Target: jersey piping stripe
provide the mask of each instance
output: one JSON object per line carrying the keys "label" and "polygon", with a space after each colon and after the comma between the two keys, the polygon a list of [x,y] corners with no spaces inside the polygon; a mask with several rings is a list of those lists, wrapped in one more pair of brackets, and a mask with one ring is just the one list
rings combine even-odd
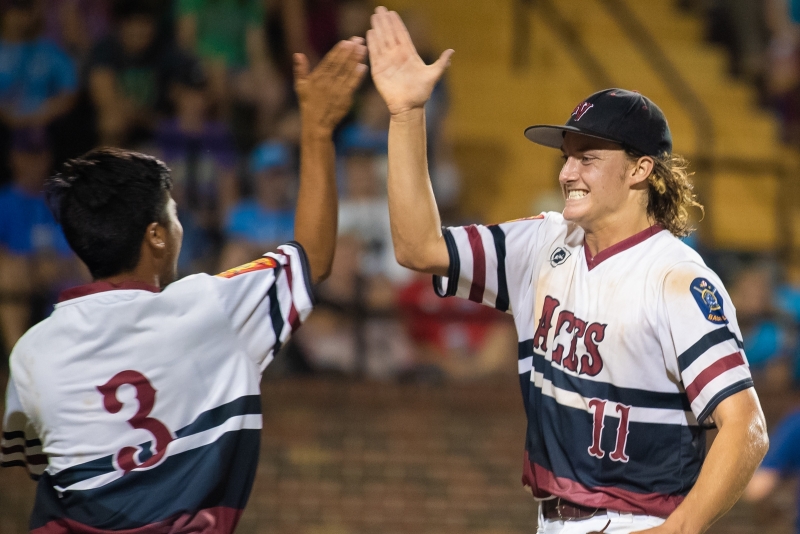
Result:
{"label": "jersey piping stripe", "polygon": [[686,386],[686,392],[690,402],[694,402],[694,400],[701,392],[706,385],[718,376],[727,371],[735,367],[745,365],[744,358],[740,352],[736,352],[721,358],[703,370],[690,384]]}
{"label": "jersey piping stripe", "polygon": [[754,387],[754,383],[752,378],[746,378],[728,386],[717,393],[708,403],[698,418],[701,425],[705,423],[706,419],[710,416],[721,401],[730,396],[741,391]]}
{"label": "jersey piping stripe", "polygon": [[739,349],[743,349],[743,344],[730,329],[726,327],[722,327],[706,334],[684,352],[678,356],[678,362],[681,372],[685,371],[690,365],[709,349],[730,339],[734,339]]}
{"label": "jersey piping stripe", "polygon": [[[275,283],[271,285],[267,293],[270,301],[270,316],[275,337],[274,354],[276,354],[280,351],[282,344],[280,337],[284,327],[284,319],[281,311],[277,293],[277,285],[280,272],[276,272]],[[280,270],[284,270],[282,267]]]}
{"label": "jersey piping stripe", "polygon": [[[177,438],[184,438],[190,435],[197,434],[219,426],[233,417],[252,414],[261,416],[261,404],[259,395],[249,395],[241,397],[202,413],[191,423],[175,432]],[[113,456],[105,456],[85,463],[69,467],[52,476],[58,486],[66,488],[82,481],[116,471],[113,465]],[[138,445],[144,447],[147,443]]]}
{"label": "jersey piping stripe", "polygon": [[505,312],[509,310],[509,297],[507,283],[505,266],[506,248],[504,231],[497,225],[487,226],[493,236],[497,261],[497,295],[495,307],[499,310]]}
{"label": "jersey piping stripe", "polygon": [[291,298],[290,313],[289,311],[288,321],[293,331],[298,329],[300,325],[299,316],[294,301],[294,290],[292,276],[291,261],[291,257],[285,253],[279,250],[278,253],[285,257],[289,268],[284,269]]}
{"label": "jersey piping stripe", "polygon": [[447,282],[447,287],[442,288],[443,277],[435,275],[432,278],[435,293],[440,297],[448,297],[455,296],[457,291],[461,267],[458,249],[453,236],[449,229],[443,228],[443,236],[449,253],[450,263],[448,270]]}
{"label": "jersey piping stripe", "polygon": [[[692,412],[688,410],[681,410],[666,408],[657,408],[629,405],[629,414],[628,419],[631,423],[660,424],[688,426],[697,426],[697,422]],[[579,392],[573,391],[555,386],[552,381],[544,378],[543,374],[534,371],[532,379],[533,384],[543,395],[552,399],[560,406],[589,413],[588,404],[593,397],[585,397]],[[606,417],[617,417],[614,406],[618,404],[608,399],[606,410]]]}
{"label": "jersey piping stripe", "polygon": [[469,295],[469,300],[478,303],[482,303],[485,288],[486,274],[486,259],[482,240],[478,228],[473,225],[466,227],[466,230],[472,252],[473,264],[473,273],[472,282]]}
{"label": "jersey piping stripe", "polygon": [[[567,391],[578,393],[587,399],[600,398],[627,405],[645,408],[656,408],[676,410],[683,412],[691,410],[691,406],[685,394],[681,393],[661,392],[622,387],[607,383],[574,376],[554,367],[546,357],[533,351],[533,339],[519,343],[519,354],[522,361],[530,356],[532,369],[554,384],[554,386]],[[520,373],[527,372],[520,362],[519,367]]]}

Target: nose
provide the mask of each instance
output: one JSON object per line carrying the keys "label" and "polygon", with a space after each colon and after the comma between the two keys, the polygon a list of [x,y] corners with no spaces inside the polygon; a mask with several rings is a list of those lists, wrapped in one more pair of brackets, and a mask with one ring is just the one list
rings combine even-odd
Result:
{"label": "nose", "polygon": [[578,160],[573,157],[567,157],[566,161],[565,161],[559,174],[559,182],[562,184],[566,184],[572,182],[576,180],[578,176]]}

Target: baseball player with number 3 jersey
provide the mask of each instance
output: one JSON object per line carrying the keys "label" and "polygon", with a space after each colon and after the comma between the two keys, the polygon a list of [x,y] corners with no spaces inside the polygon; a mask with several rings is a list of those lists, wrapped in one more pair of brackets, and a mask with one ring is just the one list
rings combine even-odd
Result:
{"label": "baseball player with number 3 jersey", "polygon": [[[664,115],[652,101],[635,92],[613,88],[593,94],[575,107],[566,125],[529,127],[524,135],[535,143],[561,150],[564,162],[558,179],[565,201],[564,213],[548,213],[499,225],[441,228],[426,165],[424,105],[454,52],[448,50],[430,67],[420,59],[398,14],[378,7],[367,37],[373,80],[391,112],[388,191],[395,253],[401,265],[434,275],[434,290],[442,297],[457,296],[513,314],[519,339],[519,379],[528,422],[522,480],[539,502],[538,533],[569,534],[603,533],[700,534],[735,503],[768,448],[764,420],[749,372],[733,306],[719,279],[680,238],[690,233],[688,209],[701,207],[694,198],[684,159],[672,153],[672,138]],[[717,426],[719,435],[706,455],[705,429]]]}
{"label": "baseball player with number 3 jersey", "polygon": [[295,224],[296,240],[254,261],[216,276],[198,274],[174,282],[182,237],[168,168],[151,156],[115,149],[97,149],[71,162],[48,185],[48,194],[71,247],[89,268],[95,282],[64,292],[51,316],[27,332],[12,351],[0,463],[4,466],[27,465],[39,484],[29,529],[38,534],[129,532],[137,534],[174,533],[232,534],[249,496],[257,468],[261,426],[260,374],[313,308],[311,285],[325,278],[331,269],[336,237],[337,203],[332,132],[352,103],[352,95],[366,72],[363,38],[340,42],[310,74],[305,56],[295,55],[295,81],[302,120],[300,185]]}

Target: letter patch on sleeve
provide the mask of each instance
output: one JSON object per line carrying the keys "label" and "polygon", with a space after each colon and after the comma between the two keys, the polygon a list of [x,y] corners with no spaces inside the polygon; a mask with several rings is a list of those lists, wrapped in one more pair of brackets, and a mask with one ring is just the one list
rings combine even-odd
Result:
{"label": "letter patch on sleeve", "polygon": [[260,270],[273,269],[277,267],[278,265],[277,261],[272,258],[267,257],[263,257],[254,261],[226,271],[217,275],[217,276],[225,278],[231,278],[238,275]]}
{"label": "letter patch on sleeve", "polygon": [[707,320],[715,324],[727,324],[728,321],[724,313],[723,304],[723,299],[716,288],[705,278],[695,278],[691,283],[690,290],[702,312]]}

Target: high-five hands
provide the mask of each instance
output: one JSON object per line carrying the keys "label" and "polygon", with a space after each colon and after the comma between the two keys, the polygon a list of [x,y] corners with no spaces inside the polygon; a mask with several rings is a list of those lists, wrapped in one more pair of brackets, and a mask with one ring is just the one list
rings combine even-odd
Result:
{"label": "high-five hands", "polygon": [[388,11],[385,7],[378,7],[371,18],[372,27],[366,35],[370,58],[372,77],[377,88],[387,105],[392,115],[398,115],[416,108],[422,108],[430,96],[436,84],[448,66],[453,50],[446,50],[433,65],[426,65],[418,54],[412,42],[406,27],[397,13]]}
{"label": "high-five hands", "polygon": [[298,53],[294,54],[294,68],[295,88],[299,101],[302,121],[320,128],[321,134],[330,134],[350,109],[355,91],[361,82],[367,70],[366,65],[362,63],[367,51],[363,38],[354,37],[349,40],[339,42],[309,74],[309,60],[304,54]]}

